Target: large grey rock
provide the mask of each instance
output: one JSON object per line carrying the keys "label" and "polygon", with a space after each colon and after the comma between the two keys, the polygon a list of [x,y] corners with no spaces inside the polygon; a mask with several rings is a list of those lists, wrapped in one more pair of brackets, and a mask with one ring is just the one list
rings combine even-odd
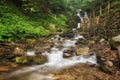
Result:
{"label": "large grey rock", "polygon": [[117,49],[118,46],[120,46],[120,35],[117,36],[113,37],[112,37],[109,42],[111,47],[111,49]]}
{"label": "large grey rock", "polygon": [[81,55],[86,56],[84,55],[89,55],[89,47],[79,47],[81,48],[76,48],[76,51],[77,55]]}
{"label": "large grey rock", "polygon": [[114,66],[113,65],[113,62],[109,61],[105,61],[104,64],[110,67]]}
{"label": "large grey rock", "polygon": [[116,42],[120,42],[120,35],[117,36],[113,37],[112,36],[112,40],[114,40]]}

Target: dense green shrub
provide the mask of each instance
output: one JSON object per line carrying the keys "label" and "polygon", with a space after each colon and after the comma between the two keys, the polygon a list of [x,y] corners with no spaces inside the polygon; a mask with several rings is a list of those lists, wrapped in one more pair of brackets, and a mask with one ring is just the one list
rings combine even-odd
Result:
{"label": "dense green shrub", "polygon": [[13,41],[17,42],[19,41],[23,41],[27,38],[35,38],[49,36],[47,35],[51,34],[51,31],[48,26],[51,22],[52,23],[56,25],[56,29],[63,28],[65,28],[66,24],[65,21],[66,23],[67,18],[63,15],[56,15],[52,13],[45,15],[45,14],[41,12],[42,13],[37,13],[31,14],[28,16],[26,16],[22,14],[13,6],[8,4],[3,1],[0,1],[0,9],[1,7],[0,12],[0,41]]}

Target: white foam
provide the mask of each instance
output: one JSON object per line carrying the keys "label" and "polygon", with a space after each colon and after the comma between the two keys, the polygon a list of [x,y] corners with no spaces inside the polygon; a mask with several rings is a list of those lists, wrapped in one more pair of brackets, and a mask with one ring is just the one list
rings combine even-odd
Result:
{"label": "white foam", "polygon": [[68,47],[75,46],[75,43],[78,41],[74,40],[65,40],[64,44],[63,45],[64,47]]}
{"label": "white foam", "polygon": [[35,56],[35,51],[28,51],[26,52],[27,56]]}
{"label": "white foam", "polygon": [[[74,65],[78,63],[86,63],[97,64],[96,59],[96,55],[93,55],[86,58],[82,56],[75,56],[70,59],[66,59],[62,57],[63,55],[63,51],[56,51],[58,52],[54,52],[51,54],[47,53],[50,54],[46,56],[48,56],[49,63],[50,63],[55,66],[58,67],[62,67],[62,68],[66,66],[69,66]],[[50,66],[50,65],[49,64],[49,66]]]}
{"label": "white foam", "polygon": [[74,39],[84,39],[84,37],[78,34],[77,33],[74,37]]}
{"label": "white foam", "polygon": [[80,29],[81,25],[79,22],[77,25],[77,29]]}

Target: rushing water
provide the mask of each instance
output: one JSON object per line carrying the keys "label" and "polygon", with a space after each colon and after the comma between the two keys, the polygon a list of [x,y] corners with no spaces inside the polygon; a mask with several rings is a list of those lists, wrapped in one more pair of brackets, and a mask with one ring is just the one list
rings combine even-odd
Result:
{"label": "rushing water", "polygon": [[[47,75],[43,75],[42,73],[48,72],[64,68],[70,66],[72,66],[79,63],[83,63],[96,64],[96,56],[95,54],[86,58],[87,57],[79,56],[74,55],[76,56],[74,56],[70,59],[63,58],[63,52],[66,48],[67,49],[71,47],[74,47],[76,42],[79,38],[84,38],[84,37],[77,34],[73,39],[66,39],[62,41],[64,41],[62,45],[64,46],[62,47],[64,48],[60,49],[55,46],[61,45],[62,44],[58,43],[53,47],[52,47],[50,52],[51,53],[47,52],[42,53],[42,54],[47,56],[48,60],[48,62],[42,65],[33,66],[21,69],[16,71],[12,73],[11,73],[10,77],[12,76],[19,75],[27,73],[32,73],[28,75],[27,74],[27,79],[25,80],[30,80],[36,76],[37,78],[33,80],[44,80],[44,78],[49,78],[45,80],[52,80],[52,77],[51,77]],[[28,53],[27,51],[28,55],[34,55],[34,54],[33,50],[32,52],[28,51]],[[61,36],[57,36],[58,38]],[[40,78],[42,77],[43,79]]]}
{"label": "rushing water", "polygon": [[[20,75],[28,73],[30,74],[26,75],[28,77],[24,79],[22,78],[17,80],[53,80],[52,76],[42,74],[44,73],[57,70],[70,66],[72,66],[79,63],[86,63],[93,64],[97,64],[96,60],[96,56],[95,54],[88,57],[80,56],[76,56],[74,53],[74,56],[69,59],[63,58],[63,54],[64,50],[71,48],[69,47],[73,47],[77,46],[74,44],[76,43],[78,39],[83,38],[84,38],[84,37],[78,34],[76,34],[75,31],[77,31],[77,29],[78,28],[80,28],[80,23],[77,24],[79,24],[78,26],[76,29],[73,29],[73,33],[75,33],[75,35],[74,36],[72,39],[65,39],[61,37],[59,36],[61,35],[55,35],[55,39],[53,40],[58,41],[59,41],[59,39],[60,37],[62,42],[63,42],[62,44],[58,42],[55,43],[54,47],[52,47],[50,52],[47,52],[47,51],[43,53],[42,54],[46,56],[47,56],[48,60],[48,62],[42,65],[33,66],[17,70],[18,71],[15,71],[9,75],[9,77],[16,76],[16,75]],[[32,51],[28,51],[27,54],[31,56],[36,54],[33,54],[36,52]],[[78,11],[78,16],[79,16],[81,20],[83,18],[80,16],[80,12],[81,10]],[[56,46],[58,46],[61,45],[63,46],[62,49],[60,49]],[[86,13],[85,12],[85,17],[87,17]]]}

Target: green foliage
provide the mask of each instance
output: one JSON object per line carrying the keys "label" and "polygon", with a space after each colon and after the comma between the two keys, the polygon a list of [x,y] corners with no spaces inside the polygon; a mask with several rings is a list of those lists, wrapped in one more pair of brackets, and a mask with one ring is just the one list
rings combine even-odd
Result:
{"label": "green foliage", "polygon": [[115,0],[111,5],[113,7],[114,5],[115,9],[114,7],[113,12],[120,12],[120,1],[119,0]]}
{"label": "green foliage", "polygon": [[14,41],[18,42],[19,41],[23,41],[27,38],[34,38],[48,36],[51,32],[43,27],[45,25],[41,25],[42,23],[43,22],[34,21],[30,21],[32,20],[28,19],[24,16],[17,12],[19,11],[15,10],[14,9],[14,8],[7,4],[2,1],[0,1],[0,4],[3,4],[1,5],[0,6],[1,10],[0,11],[0,41]]}
{"label": "green foliage", "polygon": [[55,16],[57,15],[53,15],[51,16],[52,20],[51,22],[55,24],[56,25],[56,29],[65,29],[66,23],[66,22],[68,19],[66,16],[61,14],[62,15]]}
{"label": "green foliage", "polygon": [[[0,9],[1,7],[0,14],[0,41],[13,41],[17,42],[21,41],[25,41],[26,38],[34,38],[43,37],[47,36],[53,32],[53,30],[49,28],[49,24],[51,23],[55,24],[55,28],[56,30],[61,29],[65,29],[67,25],[66,23],[68,19],[69,16],[73,16],[72,15],[70,11],[67,11],[67,14],[65,11],[68,9],[68,5],[70,1],[71,0],[50,0],[52,1],[46,0],[47,1],[41,0],[34,0],[36,1],[30,0],[14,0],[7,2],[4,0],[5,1],[0,1]],[[10,4],[8,3],[12,3],[12,5]],[[63,13],[64,11],[65,13]],[[18,6],[15,6],[16,5]]]}
{"label": "green foliage", "polygon": [[[66,23],[72,17],[73,17],[77,9],[81,8],[88,11],[94,9],[96,5],[99,5],[107,1],[103,0],[10,0],[12,1],[7,0],[3,0],[1,1],[0,2],[0,41],[13,41],[17,42],[19,41],[23,41],[27,38],[35,38],[48,36],[50,34],[54,31],[60,29],[66,29],[66,27],[70,26],[74,26]],[[118,0],[115,0],[115,3],[111,5],[117,5],[115,10],[113,11],[120,11],[118,3],[119,4]],[[55,29],[54,30],[49,27],[49,23],[50,25],[51,23],[55,25]]]}
{"label": "green foliage", "polygon": [[26,57],[16,57],[16,63],[19,63],[23,64],[28,63],[28,61]]}

